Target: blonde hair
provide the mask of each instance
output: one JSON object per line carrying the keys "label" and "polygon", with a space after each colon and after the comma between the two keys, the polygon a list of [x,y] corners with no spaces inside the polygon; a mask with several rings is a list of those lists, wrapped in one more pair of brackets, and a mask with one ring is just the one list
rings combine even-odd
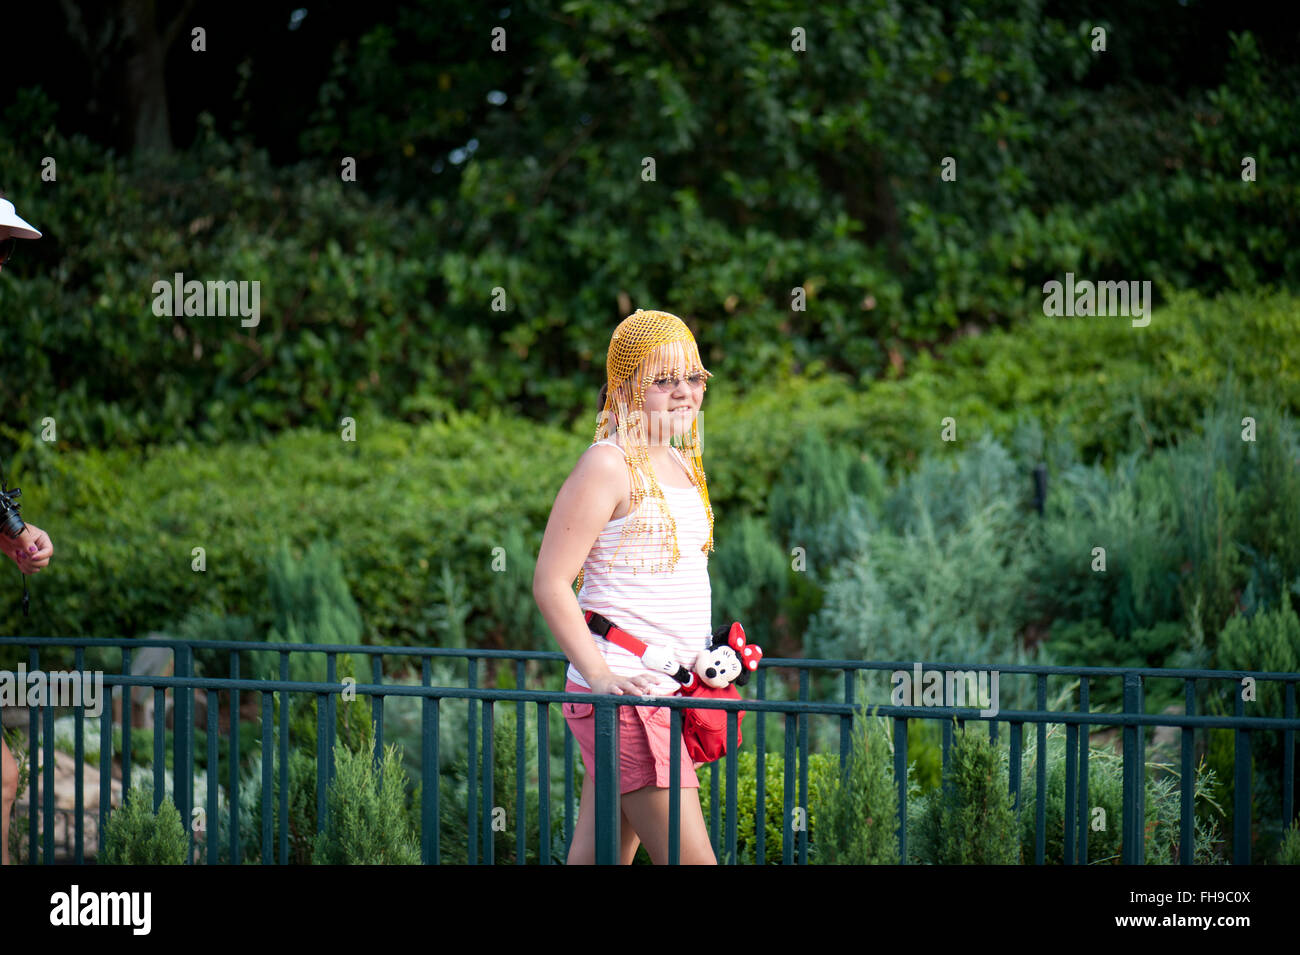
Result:
{"label": "blonde hair", "polygon": [[[614,556],[630,538],[658,538],[670,557],[647,568],[649,572],[672,571],[680,557],[675,524],[663,493],[649,465],[647,424],[644,412],[645,390],[661,370],[677,378],[697,373],[712,377],[702,363],[693,334],[681,319],[669,313],[639,309],[620,323],[611,337],[607,360],[607,379],[593,441],[600,441],[616,434],[626,453],[632,492],[628,514]],[[713,551],[713,517],[702,460],[697,415],[684,445],[709,524],[709,536],[701,551]],[[648,519],[640,510],[645,499],[658,508],[663,518],[662,523]],[[575,585],[580,592],[585,574],[580,571]]]}

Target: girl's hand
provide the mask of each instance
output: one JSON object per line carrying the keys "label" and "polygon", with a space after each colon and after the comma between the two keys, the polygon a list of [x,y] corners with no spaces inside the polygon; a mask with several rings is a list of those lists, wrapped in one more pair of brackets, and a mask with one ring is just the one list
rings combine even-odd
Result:
{"label": "girl's hand", "polygon": [[615,695],[639,695],[645,697],[654,696],[654,682],[653,678],[646,676],[623,677],[611,674],[589,681],[593,693]]}
{"label": "girl's hand", "polygon": [[5,541],[6,551],[16,562],[23,573],[31,575],[37,573],[48,564],[53,552],[52,542],[46,532],[28,522],[23,533],[15,540]]}

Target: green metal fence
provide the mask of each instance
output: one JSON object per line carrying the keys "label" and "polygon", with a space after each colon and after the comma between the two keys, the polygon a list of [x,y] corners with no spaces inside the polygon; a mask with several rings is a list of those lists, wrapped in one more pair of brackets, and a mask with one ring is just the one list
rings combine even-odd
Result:
{"label": "green metal fence", "polygon": [[[526,686],[528,667],[562,667],[560,653],[154,640],[5,638],[0,644],[28,648],[28,672],[40,670],[42,650],[73,648],[75,671],[84,671],[89,647],[120,648],[122,673],[102,675],[104,687],[145,687],[154,690],[153,789],[155,810],[164,795],[166,702],[170,693],[173,716],[173,793],[182,820],[192,819],[194,771],[204,766],[214,784],[218,763],[218,706],[207,706],[206,753],[194,752],[194,690],[230,695],[228,862],[240,863],[240,693],[260,694],[261,792],[270,795],[279,772],[278,819],[288,820],[289,695],[313,694],[317,701],[317,832],[324,828],[333,762],[338,697],[347,689],[336,677],[339,654],[369,655],[373,680],[349,690],[370,699],[378,763],[384,740],[384,699],[413,696],[421,700],[422,781],[419,836],[423,863],[440,863],[440,731],[445,701],[467,701],[466,856],[470,864],[493,864],[494,744],[496,706],[514,704],[516,807],[526,805],[526,715],[530,705],[536,711],[539,860],[552,861],[551,714],[564,701],[593,702],[596,733],[596,862],[617,862],[619,841],[617,708],[622,705],[668,706],[671,710],[670,865],[679,861],[682,710],[688,706],[726,710],[729,753],[736,753],[737,711],[744,709],[757,760],[755,819],[765,820],[767,734],[770,715],[779,715],[784,754],[782,862],[808,863],[807,829],[793,826],[794,808],[809,806],[809,718],[837,721],[840,768],[849,760],[854,722],[864,711],[854,694],[858,671],[909,671],[918,664],[837,660],[764,659],[742,702],[606,697],[479,686],[482,663],[514,667],[515,686]],[[1143,863],[1146,726],[1181,727],[1181,864],[1193,863],[1194,731],[1221,728],[1234,730],[1233,861],[1251,863],[1251,740],[1256,731],[1282,731],[1282,824],[1295,820],[1296,674],[1186,670],[923,664],[925,671],[982,671],[1034,681],[1036,707],[981,716],[977,707],[879,705],[874,711],[892,721],[901,859],[907,861],[907,772],[910,721],[942,720],[945,775],[955,724],[984,719],[995,741],[1003,722],[1010,731],[1009,789],[1019,813],[1025,724],[1035,727],[1038,753],[1045,753],[1048,725],[1066,727],[1065,863],[1088,859],[1089,729],[1118,726],[1122,731],[1124,864]],[[54,706],[36,706],[29,711],[28,861],[55,862]],[[1197,716],[1197,685],[1225,681],[1239,687],[1245,677],[1284,688],[1284,717],[1246,716],[1243,693],[1234,691],[1235,715]],[[708,828],[719,859],[736,857],[738,761],[730,756],[712,764]],[[72,862],[84,863],[84,713],[73,711],[76,767]],[[98,832],[102,837],[110,810],[113,748],[112,718],[100,720],[100,782]],[[1145,714],[1144,687],[1151,680],[1183,681],[1185,713]],[[272,802],[261,799],[261,859],[266,863],[289,861],[288,825],[273,826]],[[568,847],[574,828],[576,759],[573,736],[564,730],[563,844]],[[132,653],[144,647],[165,647],[173,653],[174,676],[130,676]],[[289,681],[291,654],[324,653],[327,661],[326,683]],[[1123,681],[1122,712],[1090,712],[1089,688],[1106,679]],[[241,679],[239,652],[278,655],[279,680]],[[1046,759],[1036,759],[1035,863],[1044,863]],[[383,683],[382,660],[393,656],[419,663],[422,679],[419,686]],[[1054,676],[1077,681],[1076,709],[1048,711],[1046,682]],[[465,661],[466,686],[432,686],[431,663],[439,658]],[[215,651],[228,656],[229,678],[193,677],[195,651]],[[836,702],[810,700],[810,677],[842,676],[842,689]],[[798,673],[795,699],[769,699],[768,675],[784,671]],[[188,826],[192,861],[218,862],[218,840],[208,836],[196,857],[194,830]],[[122,793],[132,790],[131,732],[122,732]],[[217,785],[208,785],[205,811],[210,831],[217,832]],[[755,827],[755,861],[763,864],[771,850],[762,823]],[[516,824],[516,860],[525,860],[527,826]],[[37,750],[44,748],[43,774],[37,775]],[[131,726],[131,708],[124,698],[123,722]],[[284,732],[274,733],[274,705]]]}

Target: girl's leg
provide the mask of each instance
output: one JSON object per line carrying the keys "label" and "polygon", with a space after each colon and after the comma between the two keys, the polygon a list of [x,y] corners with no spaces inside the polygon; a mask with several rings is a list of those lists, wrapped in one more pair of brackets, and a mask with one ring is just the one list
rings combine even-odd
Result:
{"label": "girl's leg", "polygon": [[[584,777],[579,812],[566,862],[570,865],[590,865],[595,863],[595,829],[594,784],[589,777]],[[624,809],[620,823],[620,864],[630,865],[634,859],[640,840]]]}
{"label": "girl's leg", "polygon": [[[663,865],[668,863],[668,837],[669,789],[648,786],[622,796],[624,818],[630,820],[655,865]],[[684,865],[717,865],[701,808],[697,788],[682,788],[680,792],[680,863]]]}
{"label": "girl's leg", "polygon": [[0,864],[9,865],[8,842],[11,810],[17,794],[18,780],[18,767],[14,758],[0,737],[0,759],[3,765],[3,790],[0,794]]}

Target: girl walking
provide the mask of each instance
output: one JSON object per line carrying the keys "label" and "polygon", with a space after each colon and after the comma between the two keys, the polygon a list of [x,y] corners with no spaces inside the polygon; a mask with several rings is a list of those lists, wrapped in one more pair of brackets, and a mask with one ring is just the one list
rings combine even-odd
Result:
{"label": "girl walking", "polygon": [[[647,668],[634,654],[590,632],[584,614],[596,612],[652,647],[661,647],[689,669],[711,640],[711,597],[706,558],[713,541],[713,519],[701,457],[697,420],[708,376],[692,333],[678,317],[664,312],[639,310],[619,324],[611,339],[594,440],[557,493],[538,557],[533,589],[540,611],[569,661],[565,692],[668,697],[679,687],[669,675]],[[619,706],[621,840],[620,861],[629,865],[642,842],[655,865],[668,862],[670,712],[666,707]],[[594,716],[591,704],[564,704],[563,714],[580,747],[586,774],[568,864],[594,863]],[[698,797],[697,767],[681,745],[680,859],[683,864],[716,864]]]}

